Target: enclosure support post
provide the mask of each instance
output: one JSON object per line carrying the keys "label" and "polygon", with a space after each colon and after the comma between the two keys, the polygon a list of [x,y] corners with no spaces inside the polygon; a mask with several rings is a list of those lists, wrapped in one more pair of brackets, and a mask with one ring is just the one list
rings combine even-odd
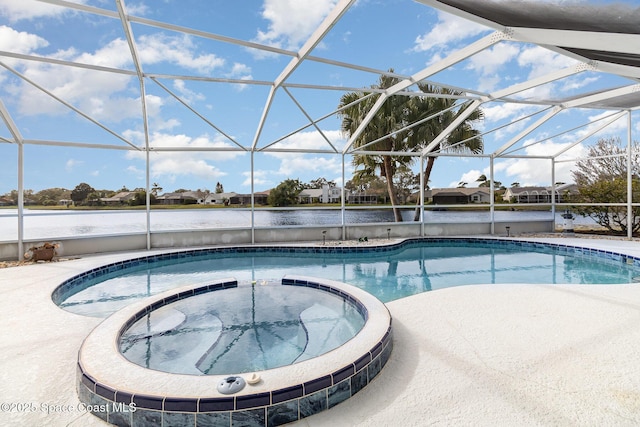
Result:
{"label": "enclosure support post", "polygon": [[494,192],[495,194],[494,177],[494,156],[493,154],[489,157],[490,163],[490,217],[491,219],[490,234],[493,235],[495,234],[495,197]]}
{"label": "enclosure support post", "polygon": [[420,183],[419,187],[420,191],[420,206],[421,212],[420,216],[421,220],[421,231],[420,233],[421,237],[425,237],[425,202],[424,198],[425,192],[425,188],[426,182],[425,184],[424,167],[424,160],[425,156],[421,153],[420,160]]}
{"label": "enclosure support post", "polygon": [[633,226],[634,222],[632,201],[633,203],[633,189],[632,184],[633,184],[632,161],[632,120],[631,109],[627,113],[628,124],[627,122],[627,168],[627,238],[632,241],[633,235]]}
{"label": "enclosure support post", "polygon": [[146,196],[145,200],[146,218],[146,244],[147,250],[151,250],[151,233],[150,210],[150,206],[151,202],[150,195],[150,149],[147,143],[145,152],[146,158]]}
{"label": "enclosure support post", "polygon": [[555,158],[551,158],[551,198],[552,196],[551,203],[551,209],[553,220],[553,228],[552,232],[555,232],[556,226],[556,188],[555,169],[556,165]]}
{"label": "enclosure support post", "polygon": [[346,237],[345,211],[345,198],[346,194],[345,189],[345,156],[344,151],[341,156],[341,169],[342,167],[341,174],[342,178],[341,201],[341,216],[342,240],[344,241]]}
{"label": "enclosure support post", "polygon": [[255,203],[254,194],[255,190],[254,183],[254,169],[255,171],[254,158],[255,152],[253,147],[250,154],[250,161],[251,189],[251,244],[255,244]]}
{"label": "enclosure support post", "polygon": [[19,140],[18,145],[18,258],[20,261],[24,260],[24,199],[23,195],[24,191],[24,149],[23,142]]}

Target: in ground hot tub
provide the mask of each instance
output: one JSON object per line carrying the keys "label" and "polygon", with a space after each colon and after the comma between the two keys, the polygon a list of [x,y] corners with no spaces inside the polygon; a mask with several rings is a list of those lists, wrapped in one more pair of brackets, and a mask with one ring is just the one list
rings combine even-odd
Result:
{"label": "in ground hot tub", "polygon": [[119,349],[127,359],[143,367],[167,372],[200,375],[216,375],[248,373],[281,367],[319,356],[342,345],[356,335],[363,328],[367,312],[362,304],[349,296],[302,286],[293,289],[273,281],[260,280],[251,282],[242,282],[222,292],[206,292],[166,304],[146,314],[125,331],[120,338]]}
{"label": "in ground hot tub", "polygon": [[373,296],[357,288],[338,282],[305,277],[286,276],[281,283],[272,282],[240,283],[231,279],[206,285],[184,287],[158,295],[126,307],[109,317],[88,336],[79,352],[78,389],[80,399],[94,414],[111,423],[138,426],[165,425],[278,425],[304,418],[334,406],[361,390],[378,374],[389,358],[392,349],[391,318],[385,306]]}

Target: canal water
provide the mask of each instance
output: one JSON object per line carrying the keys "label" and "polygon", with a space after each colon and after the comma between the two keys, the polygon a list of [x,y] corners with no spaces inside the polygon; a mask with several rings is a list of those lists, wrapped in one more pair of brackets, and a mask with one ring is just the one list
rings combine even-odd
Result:
{"label": "canal water", "polygon": [[[342,212],[338,209],[278,210],[259,209],[252,212],[248,209],[215,209],[151,210],[150,225],[152,231],[167,231],[224,228],[246,228],[252,225],[252,216],[256,227],[303,226],[329,226],[342,224]],[[24,239],[38,239],[113,234],[125,234],[146,231],[146,212],[138,210],[88,211],[28,210],[24,210]],[[425,223],[491,222],[491,217],[489,211],[425,211]],[[394,221],[392,209],[353,209],[345,210],[344,224],[381,223]],[[0,241],[8,241],[17,240],[18,221],[16,209],[2,209],[0,213]],[[550,211],[495,211],[495,221],[551,220],[553,216]],[[413,221],[414,209],[403,209],[402,213],[405,221]],[[574,224],[595,224],[590,218],[576,217]],[[562,224],[561,211],[556,216],[556,224]]]}

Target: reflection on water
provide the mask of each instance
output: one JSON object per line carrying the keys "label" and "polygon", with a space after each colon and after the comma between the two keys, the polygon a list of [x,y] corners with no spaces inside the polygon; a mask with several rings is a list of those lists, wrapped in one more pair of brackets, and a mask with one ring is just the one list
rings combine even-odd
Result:
{"label": "reflection on water", "polygon": [[120,339],[120,351],[128,360],[147,368],[174,373],[203,375],[254,372],[287,365],[318,356],[342,345],[358,333],[364,325],[364,316],[345,299],[334,294],[297,286],[295,291],[278,284],[271,283],[267,285],[240,286],[236,288],[196,295],[165,306],[146,315],[129,328]]}
{"label": "reflection on water", "polygon": [[[25,239],[53,238],[90,235],[141,233],[146,231],[146,211],[60,211],[26,210],[24,220]],[[247,227],[251,226],[252,213],[248,210],[236,209],[195,209],[191,210],[152,210],[150,216],[151,231],[163,231]],[[342,214],[339,209],[280,210],[256,210],[253,214],[256,227],[283,226],[342,225]],[[425,223],[487,222],[491,220],[490,211],[425,211]],[[394,221],[392,209],[355,209],[344,211],[345,224],[381,223]],[[495,211],[495,221],[548,220],[552,218],[551,211]],[[0,240],[17,240],[17,209],[0,210]],[[404,221],[413,221],[414,208],[401,210]],[[594,223],[589,218],[579,217],[574,222],[578,224],[589,224]],[[556,222],[562,224],[561,212],[556,214]]]}
{"label": "reflection on water", "polygon": [[289,253],[275,249],[235,253],[217,252],[138,265],[124,270],[89,279],[67,292],[58,305],[74,313],[99,317],[105,317],[134,300],[159,293],[189,283],[208,283],[230,277],[247,282],[258,279],[277,280],[288,274],[316,277],[344,282],[356,286],[386,302],[428,291],[470,284],[528,283],[551,284],[603,284],[630,283],[638,274],[638,268],[616,260],[563,251],[558,248],[526,247],[511,242],[491,243],[480,241],[451,239],[443,242],[420,241],[408,243],[389,251],[335,253],[299,250]]}

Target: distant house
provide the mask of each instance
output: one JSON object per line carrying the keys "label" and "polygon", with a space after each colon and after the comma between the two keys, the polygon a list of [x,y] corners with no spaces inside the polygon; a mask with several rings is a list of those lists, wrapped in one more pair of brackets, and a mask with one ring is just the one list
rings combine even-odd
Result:
{"label": "distant house", "polygon": [[191,198],[195,199],[197,204],[204,204],[204,203],[206,197],[209,193],[208,192],[198,191],[189,191],[182,193],[186,198]]}
{"label": "distant house", "polygon": [[[506,190],[503,196],[503,200],[513,203],[551,203],[552,199],[552,187],[532,186],[527,186],[523,187],[513,187]],[[560,203],[568,201],[568,197],[578,192],[578,187],[574,184],[564,184],[555,187],[556,194],[556,202]]]}
{"label": "distant house", "polygon": [[322,189],[303,189],[298,195],[298,202],[302,204],[309,203],[319,203],[322,195]]}
{"label": "distant house", "polygon": [[156,197],[157,203],[167,205],[188,204],[204,204],[206,193],[194,191],[186,191],[188,192],[176,193],[164,193],[163,195]]}
{"label": "distant house", "polygon": [[491,199],[490,188],[486,187],[478,187],[468,188],[438,188],[429,190],[425,192],[425,202],[428,203],[443,205],[450,204],[462,204],[485,203],[490,203]]}
{"label": "distant house", "polygon": [[0,198],[0,206],[9,206],[14,204],[12,199],[6,198]]}
{"label": "distant house", "polygon": [[[106,198],[100,198],[100,201],[107,205],[124,205],[129,203],[129,201],[134,199],[136,195],[136,192],[130,191],[124,191],[116,194],[110,197]],[[59,203],[62,204],[64,203]]]}
{"label": "distant house", "polygon": [[365,192],[355,192],[347,195],[347,203],[352,204],[378,204],[378,195],[374,194],[369,194]]}
{"label": "distant house", "polygon": [[[240,205],[251,206],[251,194],[236,194],[229,199],[229,204],[234,205]],[[268,199],[269,191],[265,191],[261,192],[254,193],[254,200],[256,205],[268,205]]]}
{"label": "distant house", "polygon": [[342,188],[334,186],[332,187],[327,185],[323,185],[323,192],[321,202],[324,203],[340,203],[342,196]]}
{"label": "distant house", "polygon": [[341,188],[337,187],[330,187],[329,185],[325,185],[320,189],[306,189],[301,192],[298,196],[299,203],[339,203],[341,199]]}
{"label": "distant house", "polygon": [[204,200],[204,204],[213,204],[220,205],[229,204],[231,198],[238,194],[234,192],[227,192],[225,193],[211,193],[206,196]]}

